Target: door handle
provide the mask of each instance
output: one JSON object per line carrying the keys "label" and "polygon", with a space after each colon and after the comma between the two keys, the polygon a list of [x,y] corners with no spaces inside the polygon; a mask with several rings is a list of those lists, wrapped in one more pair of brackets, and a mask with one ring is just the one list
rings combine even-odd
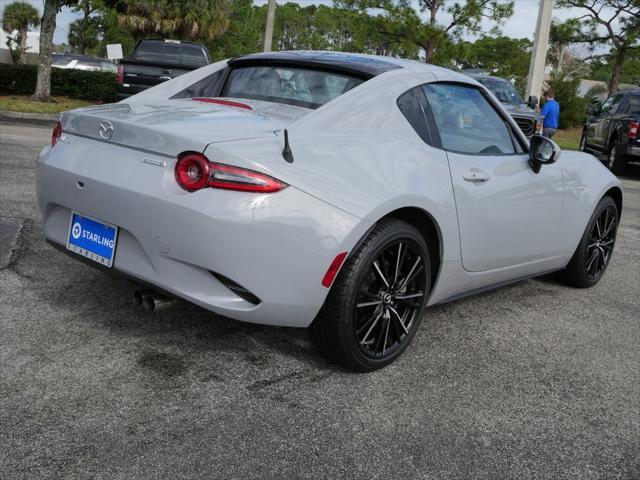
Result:
{"label": "door handle", "polygon": [[482,170],[475,168],[473,168],[464,172],[463,172],[462,176],[465,181],[471,182],[475,184],[479,184],[487,182],[490,178],[489,174],[488,174]]}

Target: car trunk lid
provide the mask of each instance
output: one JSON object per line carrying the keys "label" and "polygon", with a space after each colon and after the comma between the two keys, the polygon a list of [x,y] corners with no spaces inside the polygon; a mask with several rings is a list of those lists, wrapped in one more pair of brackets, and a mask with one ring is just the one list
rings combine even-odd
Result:
{"label": "car trunk lid", "polygon": [[204,151],[207,144],[269,136],[305,115],[312,110],[294,106],[254,100],[232,99],[219,99],[220,103],[211,103],[212,99],[188,100],[181,99],[150,103],[119,103],[74,110],[63,114],[61,118],[64,132],[93,139],[174,157],[184,151]]}

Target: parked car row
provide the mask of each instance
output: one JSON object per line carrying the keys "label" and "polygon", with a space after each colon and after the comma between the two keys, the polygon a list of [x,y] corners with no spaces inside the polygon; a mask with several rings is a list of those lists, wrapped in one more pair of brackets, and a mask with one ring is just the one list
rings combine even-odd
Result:
{"label": "parked car row", "polygon": [[603,104],[597,103],[586,108],[588,117],[584,125],[580,143],[580,150],[597,154],[606,155],[606,166],[616,174],[624,173],[628,164],[633,163],[640,163],[640,91],[629,91],[612,94]]}

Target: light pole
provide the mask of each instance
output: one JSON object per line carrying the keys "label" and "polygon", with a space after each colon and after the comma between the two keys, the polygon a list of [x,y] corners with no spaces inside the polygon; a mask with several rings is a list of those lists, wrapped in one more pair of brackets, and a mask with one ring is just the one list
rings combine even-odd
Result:
{"label": "light pole", "polygon": [[266,24],[265,28],[263,48],[263,52],[269,52],[271,51],[273,36],[274,20],[276,4],[276,0],[268,0],[268,6]]}
{"label": "light pole", "polygon": [[536,30],[534,36],[534,43],[531,60],[526,90],[527,96],[535,96],[539,99],[541,93],[544,80],[544,72],[546,63],[546,59],[553,9],[554,0],[540,0],[538,14]]}

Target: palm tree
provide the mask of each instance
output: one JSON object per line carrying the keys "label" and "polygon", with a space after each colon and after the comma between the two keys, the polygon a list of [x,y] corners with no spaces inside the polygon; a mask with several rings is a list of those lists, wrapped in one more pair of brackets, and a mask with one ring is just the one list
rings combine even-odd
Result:
{"label": "palm tree", "polygon": [[164,37],[172,37],[183,40],[189,40],[198,39],[202,40],[215,38],[225,32],[229,23],[229,0],[130,0],[126,4],[126,10],[118,15],[119,23],[130,31],[136,36],[158,34]]}
{"label": "palm tree", "polygon": [[[12,50],[12,55],[14,62],[22,64],[26,63],[26,58],[27,46],[26,48],[27,34],[30,27],[34,27],[38,25],[40,21],[38,10],[29,3],[22,1],[16,1],[5,6],[3,13],[2,28],[8,35],[17,30],[17,35],[13,38],[9,37],[7,41],[7,46]],[[17,44],[15,50],[10,48],[13,41]],[[14,56],[13,51],[16,51]]]}

